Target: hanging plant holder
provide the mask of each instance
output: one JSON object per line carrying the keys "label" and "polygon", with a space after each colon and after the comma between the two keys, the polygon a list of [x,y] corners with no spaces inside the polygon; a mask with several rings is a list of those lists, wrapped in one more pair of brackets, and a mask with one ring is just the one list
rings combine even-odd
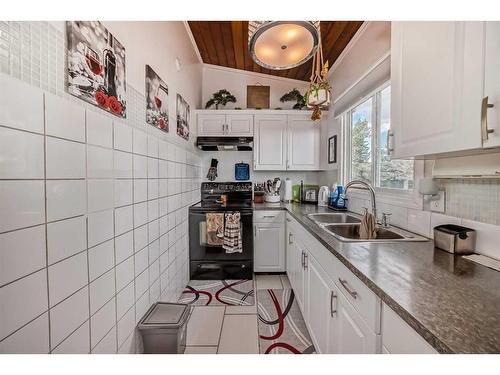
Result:
{"label": "hanging plant holder", "polygon": [[328,61],[324,62],[323,57],[322,44],[320,35],[319,47],[314,55],[310,80],[311,82],[305,96],[305,100],[307,107],[313,109],[313,112],[311,118],[313,121],[317,121],[321,119],[321,109],[328,107],[331,101],[331,88],[329,84],[326,80],[329,68]]}

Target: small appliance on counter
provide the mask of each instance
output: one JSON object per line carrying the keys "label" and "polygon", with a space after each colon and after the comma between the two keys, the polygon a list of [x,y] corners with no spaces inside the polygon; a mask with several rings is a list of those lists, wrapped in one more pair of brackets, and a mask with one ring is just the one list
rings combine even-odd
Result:
{"label": "small appliance on counter", "polygon": [[318,197],[318,206],[328,206],[329,201],[330,197],[330,190],[328,186],[321,186],[319,190]]}
{"label": "small appliance on counter", "polygon": [[434,240],[435,246],[450,253],[463,255],[466,254],[471,254],[475,252],[476,233],[474,229],[451,224],[446,224],[434,227]]}
{"label": "small appliance on counter", "polygon": [[301,195],[300,193],[301,200],[301,203],[305,203],[316,204],[318,203],[318,196],[319,186],[317,185],[312,185],[304,184],[302,180],[300,186]]}
{"label": "small appliance on counter", "polygon": [[265,184],[265,201],[269,203],[279,203],[281,199],[280,194],[281,183],[281,179],[277,177],[273,180],[267,180]]}

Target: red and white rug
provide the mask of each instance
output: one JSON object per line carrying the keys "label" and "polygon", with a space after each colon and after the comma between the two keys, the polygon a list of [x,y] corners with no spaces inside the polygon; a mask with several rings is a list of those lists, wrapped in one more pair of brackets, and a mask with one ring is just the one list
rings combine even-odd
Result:
{"label": "red and white rug", "polygon": [[217,305],[238,306],[250,306],[255,304],[254,288],[254,284],[253,280],[191,280],[184,290],[179,302],[197,306]]}
{"label": "red and white rug", "polygon": [[305,324],[305,322],[295,298],[293,290],[289,289],[263,289],[257,291],[259,327],[259,345],[261,354],[311,354],[316,352]]}

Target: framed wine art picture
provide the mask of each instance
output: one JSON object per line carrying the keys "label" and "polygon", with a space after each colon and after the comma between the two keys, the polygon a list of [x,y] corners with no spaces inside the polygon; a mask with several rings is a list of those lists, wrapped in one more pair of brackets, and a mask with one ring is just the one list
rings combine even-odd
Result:
{"label": "framed wine art picture", "polygon": [[168,87],[155,71],[148,65],[146,65],[145,73],[146,89],[146,123],[166,132],[169,132],[168,101],[168,96],[169,94]]}
{"label": "framed wine art picture", "polygon": [[115,37],[98,21],[68,21],[66,25],[67,37],[67,89],[69,93],[110,113],[119,117],[126,118],[126,88],[125,65],[125,49]]}

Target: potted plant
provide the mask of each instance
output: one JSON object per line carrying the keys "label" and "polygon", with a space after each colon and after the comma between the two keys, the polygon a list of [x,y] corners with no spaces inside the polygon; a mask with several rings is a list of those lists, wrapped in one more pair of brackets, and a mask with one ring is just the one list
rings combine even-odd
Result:
{"label": "potted plant", "polygon": [[293,109],[296,109],[300,110],[307,105],[306,104],[306,103],[303,95],[295,88],[294,89],[287,93],[283,95],[280,99],[282,103],[290,101],[294,101],[296,102],[293,107]]}
{"label": "potted plant", "polygon": [[330,101],[330,93],[331,85],[326,81],[320,81],[318,82],[311,83],[305,95],[305,101],[309,108],[317,106],[321,106],[323,107],[328,105]]}
{"label": "potted plant", "polygon": [[205,109],[207,109],[214,105],[217,110],[219,106],[220,105],[224,106],[228,103],[234,103],[237,101],[235,96],[230,93],[230,92],[224,89],[222,89],[215,93],[214,93],[211,99],[207,101],[206,106],[205,104]]}

